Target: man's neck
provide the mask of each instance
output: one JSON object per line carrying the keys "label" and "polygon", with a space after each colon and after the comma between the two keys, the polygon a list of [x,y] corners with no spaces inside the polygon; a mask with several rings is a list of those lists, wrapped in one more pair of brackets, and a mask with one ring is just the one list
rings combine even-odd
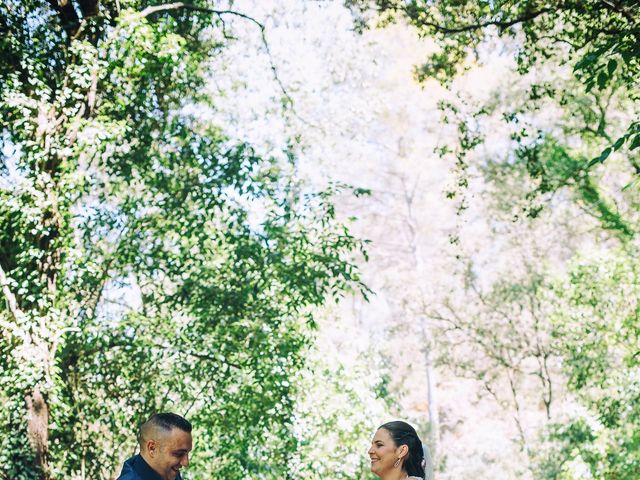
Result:
{"label": "man's neck", "polygon": [[145,452],[140,452],[140,456],[144,459],[148,466],[149,465],[152,469],[151,464],[152,463],[150,460],[147,453]]}
{"label": "man's neck", "polygon": [[162,478],[162,477],[153,466],[153,462],[150,458],[146,452],[140,452],[140,455],[150,469],[158,475],[158,477]]}

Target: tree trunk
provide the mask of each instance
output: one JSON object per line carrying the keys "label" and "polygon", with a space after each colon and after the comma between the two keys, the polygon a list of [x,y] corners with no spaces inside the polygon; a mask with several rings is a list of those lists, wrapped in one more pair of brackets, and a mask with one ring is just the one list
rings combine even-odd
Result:
{"label": "tree trunk", "polygon": [[27,412],[27,425],[28,439],[35,454],[34,461],[39,472],[39,479],[46,480],[49,478],[48,460],[48,439],[49,409],[48,405],[38,386],[36,386],[31,393],[25,397]]}
{"label": "tree trunk", "polygon": [[[422,314],[419,319],[420,321],[426,373],[427,398],[429,425],[429,447],[431,455],[435,455],[439,438],[439,418],[436,400],[435,372],[431,360],[431,333],[425,317]],[[409,245],[416,271],[419,279],[425,278],[424,273],[424,263],[422,254],[420,250],[417,225],[414,213],[414,206],[415,196],[419,183],[419,176],[415,180],[413,186],[410,188],[405,177],[401,178],[403,189],[406,212],[406,223],[409,230]],[[418,284],[421,300],[426,299],[426,294],[421,283]]]}
{"label": "tree trunk", "polygon": [[439,421],[439,417],[437,407],[435,400],[435,390],[434,379],[435,373],[433,369],[430,352],[430,340],[424,325],[427,321],[423,318],[422,333],[423,340],[426,375],[427,396],[429,423],[430,423],[429,438],[429,446],[431,454],[434,455],[436,451],[438,439]]}

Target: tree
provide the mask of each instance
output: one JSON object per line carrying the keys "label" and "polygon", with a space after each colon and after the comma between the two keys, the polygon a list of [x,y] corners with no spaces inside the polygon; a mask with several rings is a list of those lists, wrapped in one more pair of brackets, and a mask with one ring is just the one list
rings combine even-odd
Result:
{"label": "tree", "polygon": [[295,426],[299,440],[298,448],[291,454],[297,464],[295,474],[298,478],[321,479],[331,478],[343,480],[368,479],[370,475],[370,461],[365,453],[368,443],[376,428],[394,415],[389,411],[393,404],[388,387],[389,377],[380,373],[382,356],[377,346],[363,342],[361,328],[344,320],[349,313],[344,305],[325,305],[318,314],[319,326],[316,341],[308,353],[308,368],[301,372],[300,381],[303,387],[299,390],[300,396],[296,405],[296,419]]}
{"label": "tree", "polygon": [[[499,405],[512,414],[518,433],[517,443],[522,451],[528,455],[532,447],[527,429],[522,417],[526,402],[542,405],[545,418],[550,420],[557,376],[555,369],[555,357],[550,344],[543,303],[544,277],[541,273],[532,271],[533,266],[523,259],[528,271],[523,279],[512,278],[494,283],[488,292],[483,292],[470,264],[465,279],[467,291],[466,308],[455,304],[449,299],[428,313],[436,322],[441,343],[439,363],[452,369],[457,376],[479,381],[486,393],[493,397]],[[536,384],[532,389],[526,384]]]}
{"label": "tree", "polygon": [[[567,198],[582,211],[600,222],[591,234],[595,240],[606,239],[623,250],[590,260],[579,259],[564,281],[550,295],[556,304],[554,351],[560,356],[569,378],[568,385],[587,412],[584,417],[557,427],[551,436],[557,442],[543,473],[547,478],[637,478],[637,440],[634,426],[637,385],[632,373],[637,370],[636,342],[638,321],[633,300],[637,282],[634,239],[638,228],[637,190],[640,141],[637,80],[639,72],[640,20],[637,1],[538,2],[446,1],[431,2],[403,1],[349,2],[366,15],[370,9],[376,9],[381,23],[405,20],[417,29],[419,35],[433,39],[439,48],[415,73],[421,83],[434,78],[456,89],[454,79],[462,76],[475,64],[488,64],[500,58],[510,57],[512,70],[518,75],[476,104],[460,93],[455,101],[443,103],[444,117],[458,128],[459,140],[438,153],[453,156],[460,180],[449,196],[456,197],[468,187],[473,174],[515,178],[524,168],[528,176],[517,180],[531,189],[521,195],[527,204],[513,215],[518,219],[524,210],[530,217],[537,217],[545,205],[554,210]],[[452,312],[443,319],[457,330],[469,324],[468,318],[452,319]],[[511,132],[507,140],[494,135],[497,119]],[[488,335],[482,334],[480,343],[486,342]],[[543,322],[549,330],[549,315]]]}
{"label": "tree", "polygon": [[[598,167],[616,152],[625,159],[632,176],[626,188],[636,183],[639,170],[637,149],[640,145],[640,125],[637,113],[638,92],[636,82],[639,72],[640,19],[637,13],[637,1],[540,2],[446,1],[432,2],[401,1],[347,2],[365,12],[371,8],[376,9],[383,23],[404,19],[410,22],[422,36],[434,39],[439,48],[423,65],[416,68],[416,77],[422,82],[433,78],[450,85],[452,80],[470,67],[472,61],[489,62],[498,56],[494,53],[496,42],[515,61],[514,68],[524,78],[531,79],[539,69],[552,68],[561,74],[554,78],[532,79],[523,97],[513,105],[499,111],[503,121],[513,129],[511,155],[504,155],[511,163],[515,159],[528,166],[531,177],[538,183],[530,193],[532,200],[568,188],[577,191],[579,200],[603,220],[603,225],[625,236],[633,235],[633,229],[616,215],[615,208],[598,183]],[[549,110],[549,103],[568,112],[577,110],[584,124],[571,132],[557,125],[531,122],[541,110]],[[462,171],[467,167],[466,155],[484,142],[482,135],[470,143],[468,123],[457,122],[462,129],[456,157]],[[483,122],[488,113],[496,112],[496,107],[485,104],[472,113],[472,122]],[[618,126],[613,119],[625,110],[629,111]],[[541,207],[534,202],[529,214],[535,216]],[[573,77],[566,79],[565,70]]]}
{"label": "tree", "polygon": [[4,469],[0,478],[110,478],[123,457],[134,448],[134,426],[155,410],[172,409],[194,419],[202,447],[194,453],[194,478],[208,478],[212,474],[231,479],[253,474],[272,479],[288,475],[288,453],[296,442],[291,423],[294,390],[289,378],[304,364],[303,354],[313,320],[306,309],[361,283],[350,257],[361,245],[335,218],[331,190],[305,194],[292,176],[294,152],[258,156],[250,145],[228,138],[222,130],[195,115],[215,102],[202,91],[207,78],[207,61],[228,41],[230,17],[253,23],[263,35],[264,26],[249,16],[229,9],[215,9],[208,2],[157,4],[135,1],[34,1],[1,4],[0,112],[3,117],[0,189],[0,280],[4,302],[0,308],[0,377],[3,423],[9,427],[0,438]]}
{"label": "tree", "polygon": [[[636,247],[626,247],[609,252],[603,251],[587,256],[578,256],[572,263],[568,275],[557,280],[555,286],[557,302],[553,318],[555,347],[563,359],[563,367],[569,378],[568,385],[571,391],[585,408],[581,415],[576,415],[564,424],[558,424],[549,432],[553,447],[541,463],[547,472],[546,478],[580,478],[627,479],[637,478],[640,473],[640,459],[638,455],[638,435],[640,387],[637,376],[640,342],[637,299],[639,294],[637,252]],[[586,467],[586,472],[576,474],[571,472],[580,464]]]}

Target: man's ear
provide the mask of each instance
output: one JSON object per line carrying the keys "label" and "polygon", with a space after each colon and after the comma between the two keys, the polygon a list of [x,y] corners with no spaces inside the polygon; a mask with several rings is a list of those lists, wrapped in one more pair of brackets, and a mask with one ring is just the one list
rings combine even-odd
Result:
{"label": "man's ear", "polygon": [[159,447],[158,443],[154,440],[153,439],[149,439],[148,441],[147,439],[146,445],[147,451],[151,457],[155,457],[155,456],[158,451]]}

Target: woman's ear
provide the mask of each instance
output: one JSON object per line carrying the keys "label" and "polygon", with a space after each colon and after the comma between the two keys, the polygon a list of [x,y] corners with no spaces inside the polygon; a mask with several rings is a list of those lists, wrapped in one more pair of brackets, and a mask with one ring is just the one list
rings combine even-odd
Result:
{"label": "woman's ear", "polygon": [[407,456],[409,450],[407,445],[405,444],[399,446],[397,452],[398,459],[399,458],[403,458]]}

